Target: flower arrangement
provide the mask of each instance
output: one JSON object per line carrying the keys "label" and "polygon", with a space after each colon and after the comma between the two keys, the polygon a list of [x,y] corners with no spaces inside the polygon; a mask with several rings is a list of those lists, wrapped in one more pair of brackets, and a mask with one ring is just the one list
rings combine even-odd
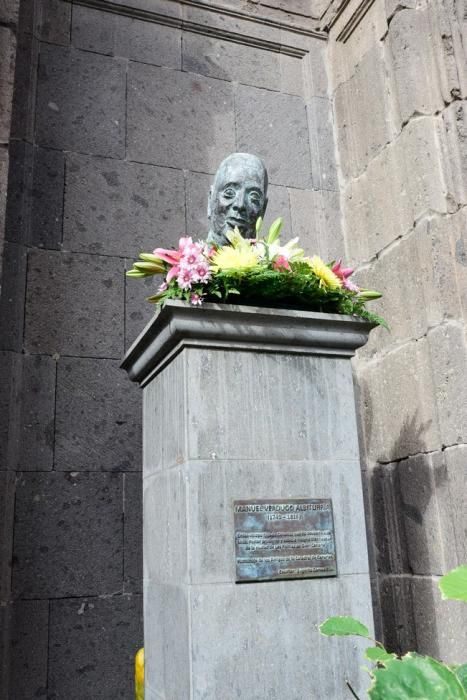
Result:
{"label": "flower arrangement", "polygon": [[139,278],[161,274],[165,277],[156,294],[148,298],[150,302],[162,304],[169,299],[183,299],[195,306],[201,305],[205,301],[218,301],[227,302],[235,299],[238,303],[299,308],[315,311],[356,315],[380,325],[386,325],[383,319],[366,309],[365,303],[382,295],[378,292],[360,288],[350,279],[354,269],[342,267],[342,260],[325,263],[317,254],[310,257],[298,246],[298,238],[294,238],[282,245],[280,238],[282,218],[274,220],[266,237],[260,237],[262,222],[260,217],[256,223],[256,239],[244,239],[236,228],[227,234],[229,245],[217,246],[204,241],[194,242],[191,237],[181,237],[177,250],[157,248],[151,253],[141,253],[131,270],[126,273],[128,277]]}

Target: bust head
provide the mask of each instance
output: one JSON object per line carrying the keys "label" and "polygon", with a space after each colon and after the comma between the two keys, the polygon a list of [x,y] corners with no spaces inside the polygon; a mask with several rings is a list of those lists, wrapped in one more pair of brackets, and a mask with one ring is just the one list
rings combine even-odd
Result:
{"label": "bust head", "polygon": [[267,204],[267,196],[268,178],[265,166],[261,159],[254,155],[243,153],[236,153],[230,155],[222,161],[216,173],[210,192],[208,203],[208,218],[210,222],[210,229],[208,241],[222,245],[228,242],[225,234],[236,226],[244,238],[253,238],[255,234],[255,223],[257,218],[264,215]]}

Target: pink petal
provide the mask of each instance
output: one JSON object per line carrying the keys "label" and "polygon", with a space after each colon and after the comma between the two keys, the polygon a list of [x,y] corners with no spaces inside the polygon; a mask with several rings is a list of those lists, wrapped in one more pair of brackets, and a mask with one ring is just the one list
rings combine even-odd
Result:
{"label": "pink petal", "polygon": [[180,266],[178,265],[173,265],[173,266],[169,271],[166,277],[166,281],[169,282],[175,277],[177,277],[180,271]]}
{"label": "pink petal", "polygon": [[162,260],[172,265],[174,265],[178,263],[180,259],[180,253],[176,251],[167,249],[160,248],[156,248],[153,252],[154,255],[158,257]]}

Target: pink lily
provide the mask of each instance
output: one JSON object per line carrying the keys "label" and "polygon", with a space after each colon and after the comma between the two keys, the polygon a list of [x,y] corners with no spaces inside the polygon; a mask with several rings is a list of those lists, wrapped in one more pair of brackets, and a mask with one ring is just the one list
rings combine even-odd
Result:
{"label": "pink lily", "polygon": [[172,249],[156,248],[153,252],[153,254],[171,265],[175,265],[179,263],[180,259],[184,253],[185,249],[187,245],[192,245],[192,237],[181,237],[179,241],[179,247],[178,252]]}
{"label": "pink lily", "polygon": [[344,288],[348,289],[349,291],[353,291],[358,292],[359,288],[354,283],[347,279],[349,277],[353,274],[355,268],[342,268],[342,259],[338,260],[331,269],[334,274],[340,279],[342,280],[342,284]]}

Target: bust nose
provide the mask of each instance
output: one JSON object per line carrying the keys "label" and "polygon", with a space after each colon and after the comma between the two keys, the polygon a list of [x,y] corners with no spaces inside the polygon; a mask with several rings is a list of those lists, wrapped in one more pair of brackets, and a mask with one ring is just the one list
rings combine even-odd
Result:
{"label": "bust nose", "polygon": [[242,190],[239,190],[236,194],[235,198],[232,205],[233,210],[237,212],[242,213],[246,211],[245,194]]}

